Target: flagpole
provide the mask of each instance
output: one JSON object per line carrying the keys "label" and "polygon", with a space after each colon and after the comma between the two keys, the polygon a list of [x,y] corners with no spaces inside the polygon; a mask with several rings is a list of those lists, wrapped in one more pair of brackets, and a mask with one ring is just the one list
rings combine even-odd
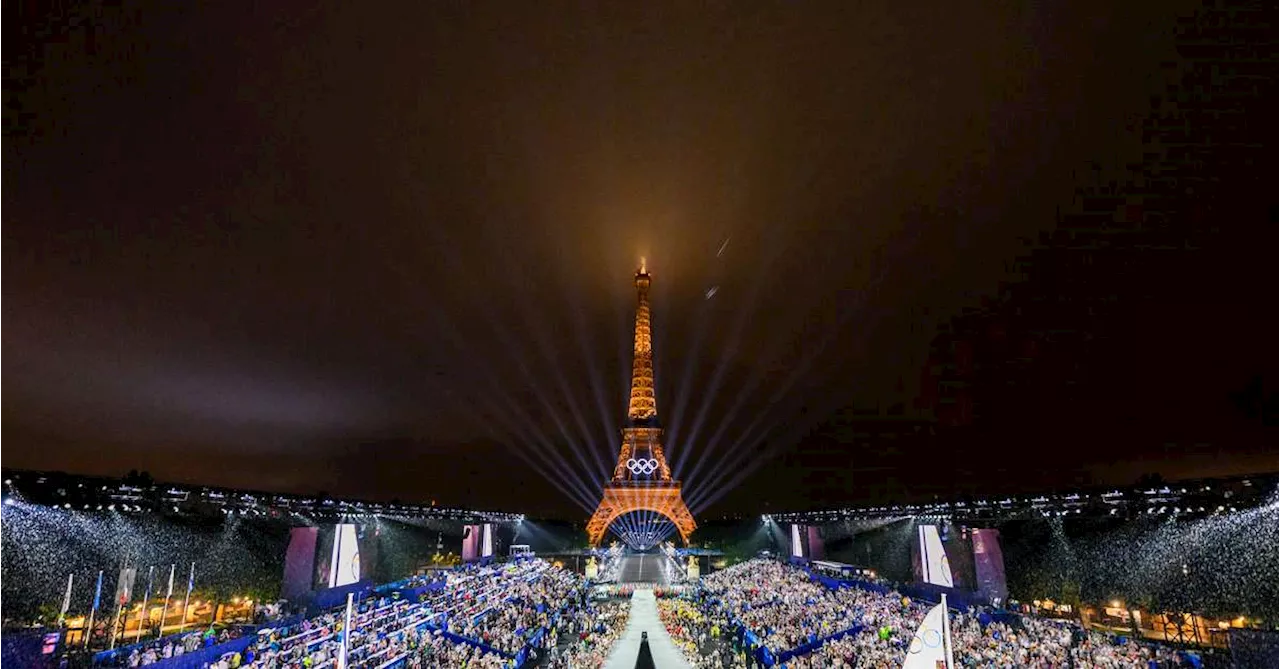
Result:
{"label": "flagpole", "polygon": [[352,612],[353,608],[354,592],[349,592],[348,594],[343,627],[340,660],[338,665],[338,669],[347,669],[350,639],[352,631]]}
{"label": "flagpole", "polygon": [[193,587],[195,562],[192,562],[190,570],[188,584],[184,601],[182,615],[180,623],[179,632],[180,633],[185,630],[186,619],[189,608],[189,602]]}
{"label": "flagpole", "polygon": [[111,624],[111,643],[105,650],[115,650],[115,641],[120,635],[120,618],[124,613],[124,606],[116,603],[115,608],[115,619]]}
{"label": "flagpole", "polygon": [[949,611],[947,603],[947,597],[945,593],[942,593],[941,598],[943,622],[945,660],[947,669],[953,669],[952,642],[949,621]]}
{"label": "flagpole", "polygon": [[[128,561],[125,561],[124,565],[121,569],[117,582],[117,591],[116,600],[117,610],[113,621],[109,649],[114,649],[117,639],[121,635],[120,624],[121,620],[124,616],[124,605],[127,600],[131,600],[131,588],[132,584],[128,577],[129,573]],[[123,592],[119,591],[123,588]]]}
{"label": "flagpole", "polygon": [[92,633],[94,620],[96,616],[96,612],[99,607],[103,576],[103,570],[100,570],[97,580],[93,605],[91,611],[86,629],[84,647],[88,648]]}
{"label": "flagpole", "polygon": [[153,581],[154,566],[149,566],[148,571],[148,581],[138,621],[138,628],[135,634],[135,643],[139,640],[143,633],[144,619],[149,618],[148,613],[149,600],[152,589]]}
{"label": "flagpole", "polygon": [[74,573],[70,573],[68,579],[67,586],[58,619],[58,627],[61,628],[64,623],[66,614],[69,609],[74,578]]}
{"label": "flagpole", "polygon": [[123,602],[118,602],[116,615],[114,616],[110,640],[108,649],[114,649],[119,633],[119,625],[123,612]]}
{"label": "flagpole", "polygon": [[176,564],[172,564],[168,581],[168,586],[159,626],[157,639],[163,636],[163,630],[168,607],[173,588],[174,573]]}

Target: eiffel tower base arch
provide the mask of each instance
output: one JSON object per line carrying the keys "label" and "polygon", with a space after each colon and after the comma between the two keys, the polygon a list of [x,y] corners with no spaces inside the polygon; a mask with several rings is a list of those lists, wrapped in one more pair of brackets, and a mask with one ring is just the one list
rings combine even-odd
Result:
{"label": "eiffel tower base arch", "polygon": [[691,535],[697,525],[683,500],[680,485],[670,485],[636,487],[630,486],[606,486],[600,503],[587,524],[588,544],[593,547],[599,546],[611,524],[622,515],[636,511],[650,511],[664,516],[674,524],[684,545],[688,546]]}

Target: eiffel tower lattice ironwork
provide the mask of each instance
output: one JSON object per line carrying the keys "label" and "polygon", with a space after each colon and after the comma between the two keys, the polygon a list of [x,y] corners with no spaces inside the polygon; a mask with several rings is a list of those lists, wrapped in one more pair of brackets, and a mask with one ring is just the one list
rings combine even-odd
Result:
{"label": "eiffel tower lattice ironwork", "polygon": [[672,521],[686,546],[697,525],[683,499],[680,481],[673,480],[661,443],[662,430],[657,417],[654,385],[649,296],[650,276],[643,262],[636,274],[637,306],[634,335],[633,370],[627,420],[622,432],[622,443],[612,479],[604,485],[602,500],[587,524],[589,543],[598,547],[612,523],[623,515],[638,511],[649,511],[660,515]]}

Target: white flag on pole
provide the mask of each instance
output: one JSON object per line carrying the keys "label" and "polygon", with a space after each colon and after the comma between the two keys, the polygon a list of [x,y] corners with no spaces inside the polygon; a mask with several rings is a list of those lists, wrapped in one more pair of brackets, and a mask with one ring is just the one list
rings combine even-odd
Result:
{"label": "white flag on pole", "polygon": [[946,640],[946,629],[945,604],[939,604],[930,610],[913,636],[902,669],[948,669],[951,665]]}
{"label": "white flag on pole", "polygon": [[59,620],[61,620],[66,614],[71,604],[72,587],[74,580],[74,573],[70,573],[68,578],[67,587],[65,593],[63,602],[61,607]]}

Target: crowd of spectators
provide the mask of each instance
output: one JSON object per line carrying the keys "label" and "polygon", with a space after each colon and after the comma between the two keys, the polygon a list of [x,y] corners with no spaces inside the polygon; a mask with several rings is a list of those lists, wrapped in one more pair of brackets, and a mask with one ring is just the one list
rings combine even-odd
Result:
{"label": "crowd of spectators", "polygon": [[[524,560],[499,566],[472,567],[430,577],[445,580],[446,586],[417,601],[404,601],[391,596],[363,599],[353,612],[350,636],[347,640],[348,667],[406,666],[421,669],[465,666],[471,669],[507,668],[514,665],[517,656],[540,630],[553,624],[561,610],[572,612],[582,600],[583,582],[580,577],[539,560]],[[338,608],[293,624],[264,628],[242,652],[229,652],[209,664],[210,669],[238,669],[242,667],[269,669],[318,669],[335,665],[344,640],[345,608]]]}
{"label": "crowd of spectators", "polygon": [[671,542],[665,542],[662,547],[662,558],[661,568],[667,583],[680,583],[686,581],[688,577],[688,573],[685,565]]}
{"label": "crowd of spectators", "polygon": [[417,574],[409,577],[400,582],[393,584],[397,587],[402,588],[419,588],[429,586],[438,583],[447,583],[451,571],[444,569],[433,569],[421,574]]}
{"label": "crowd of spectators", "polygon": [[613,546],[606,550],[595,552],[591,559],[596,560],[597,573],[594,579],[597,583],[616,583],[621,574],[623,552],[620,546]]}
{"label": "crowd of spectators", "polygon": [[[449,669],[460,667],[471,669],[502,669],[512,664],[509,659],[468,644],[459,644],[446,639],[440,630],[422,628],[411,634],[385,640],[379,652],[385,652],[390,662],[403,658],[405,667],[412,669]],[[378,667],[382,665],[363,662],[352,666]]]}
{"label": "crowd of spectators", "polygon": [[580,590],[582,582],[576,575],[538,560],[488,567],[458,576],[452,576],[444,589],[433,594],[427,601],[432,610],[445,614],[448,632],[485,644],[509,655],[517,654],[536,630],[544,626],[563,604]]}
{"label": "crowd of spectators", "polygon": [[787,665],[798,667],[818,667],[839,666],[858,667],[901,666],[913,636],[930,608],[928,604],[913,601],[896,593],[884,594],[853,588],[832,591],[831,597],[853,613],[853,621],[860,631],[836,640],[828,640],[814,653],[794,659]]}
{"label": "crowd of spectators", "polygon": [[205,629],[193,631],[178,635],[173,635],[140,645],[131,649],[127,653],[121,652],[100,663],[99,666],[110,667],[133,667],[146,666],[168,658],[181,656],[208,646],[238,638],[241,633],[239,628],[231,627],[219,629],[211,626]]}
{"label": "crowd of spectators", "polygon": [[812,580],[806,573],[778,562],[762,560],[752,560],[703,578],[706,594],[712,603],[756,635],[767,648],[775,655],[808,642],[852,627],[857,619],[857,613],[833,591]]}
{"label": "crowd of spectators", "polygon": [[[1115,669],[1181,666],[1182,662],[1173,651],[1156,645],[1143,643],[1116,643],[1105,635],[1092,633],[1078,645],[1072,642],[1073,626],[1022,618],[1017,626],[998,622],[982,625],[975,614],[952,612],[951,622],[955,664],[959,667],[993,669],[1047,669],[1073,666],[1082,668]],[[832,667],[897,669],[902,664],[910,638],[869,631],[828,642],[815,652],[786,662],[789,669],[812,669]]]}
{"label": "crowd of spectators", "polygon": [[690,665],[696,669],[719,669],[742,666],[743,661],[739,653],[732,649],[727,635],[728,627],[727,621],[723,616],[709,615],[700,607],[688,599],[671,597],[657,600],[659,616],[673,643],[679,648]]}
{"label": "crowd of spectators", "polygon": [[621,585],[597,586],[594,590],[601,596],[613,598],[630,598],[637,588],[637,586],[629,584]]}
{"label": "crowd of spectators", "polygon": [[1141,642],[1116,643],[1110,636],[1094,632],[1081,635],[1080,642],[1073,644],[1072,637],[1082,629],[1077,625],[1027,617],[1018,618],[1018,629],[1002,623],[992,623],[983,628],[972,612],[952,617],[952,633],[957,652],[966,658],[965,666],[980,667],[1000,667],[1029,666],[1033,667],[1066,666],[1069,662],[1078,667],[1094,667],[1105,669],[1127,667],[1170,666],[1175,666],[1181,662],[1176,653],[1167,647]]}
{"label": "crowd of spectators", "polygon": [[[511,658],[472,644],[459,643],[446,637],[443,630],[426,623],[439,621],[441,615],[423,606],[399,601],[387,606],[356,618],[349,651],[349,667],[371,669],[403,662],[404,666],[416,669],[444,669],[458,667],[474,669],[503,669],[513,666]],[[282,658],[282,662],[268,661],[260,666],[270,669],[293,667],[312,669],[337,665],[330,662],[339,651],[338,642],[325,641],[320,647],[305,655]],[[342,622],[337,620],[334,629],[341,632]],[[327,634],[330,630],[321,628],[319,633]]]}
{"label": "crowd of spectators", "polygon": [[[831,590],[810,581],[805,571],[776,562],[753,560],[707,577],[703,611],[724,611],[756,635],[776,657],[781,652],[852,629],[857,631],[839,638],[826,640],[814,651],[785,661],[786,669],[802,669],[834,667],[893,669],[902,666],[914,635],[933,604],[913,601],[895,592],[881,593],[854,587]],[[1144,642],[1122,641],[1094,632],[1083,634],[1079,625],[1019,616],[1006,622],[981,620],[976,609],[965,612],[950,612],[954,661],[958,667],[994,669],[1069,667],[1090,667],[1102,669],[1173,667],[1183,664],[1177,654],[1169,648]]]}
{"label": "crowd of spectators", "polygon": [[562,617],[550,638],[557,640],[556,646],[549,654],[549,666],[553,669],[598,669],[604,666],[616,641],[626,629],[630,614],[630,601],[625,599],[610,599],[592,603],[577,610],[570,615]]}
{"label": "crowd of spectators", "polygon": [[[631,587],[612,586],[621,597],[588,602],[583,578],[540,560],[523,560],[498,566],[472,567],[430,576],[446,584],[417,601],[402,601],[389,596],[365,599],[356,608],[347,649],[351,667],[407,666],[413,669],[456,667],[491,669],[512,667],[519,652],[536,642],[541,667],[595,669],[602,667],[629,620]],[[752,653],[761,646],[778,659],[800,646],[817,644],[813,651],[785,659],[786,669],[829,667],[895,669],[902,665],[917,629],[932,605],[889,592],[850,587],[832,589],[811,578],[804,570],[772,560],[753,560],[702,578],[702,584],[667,588],[657,600],[659,616],[670,637],[695,669],[750,666]],[[996,618],[973,610],[950,613],[955,665],[969,669],[1092,667],[1103,669],[1173,667],[1182,663],[1171,649],[1143,642],[1122,642],[1103,634],[1085,632],[1071,623],[1020,616]],[[206,665],[214,669],[318,669],[335,664],[344,638],[344,610],[340,608],[292,624],[264,628],[243,651],[225,654]],[[132,650],[116,666],[144,666],[230,640],[235,631],[207,629],[159,640]]]}
{"label": "crowd of spectators", "polygon": [[[228,661],[230,667],[258,667],[274,669],[284,667],[319,667],[338,657],[343,639],[345,610],[340,608],[286,627],[269,628],[259,631],[256,641],[246,649],[241,657],[232,654]],[[363,601],[353,613],[351,638],[348,645],[349,657],[353,666],[378,664],[385,655],[386,641],[391,636],[404,633],[428,621],[431,614],[409,603],[385,599]]]}

